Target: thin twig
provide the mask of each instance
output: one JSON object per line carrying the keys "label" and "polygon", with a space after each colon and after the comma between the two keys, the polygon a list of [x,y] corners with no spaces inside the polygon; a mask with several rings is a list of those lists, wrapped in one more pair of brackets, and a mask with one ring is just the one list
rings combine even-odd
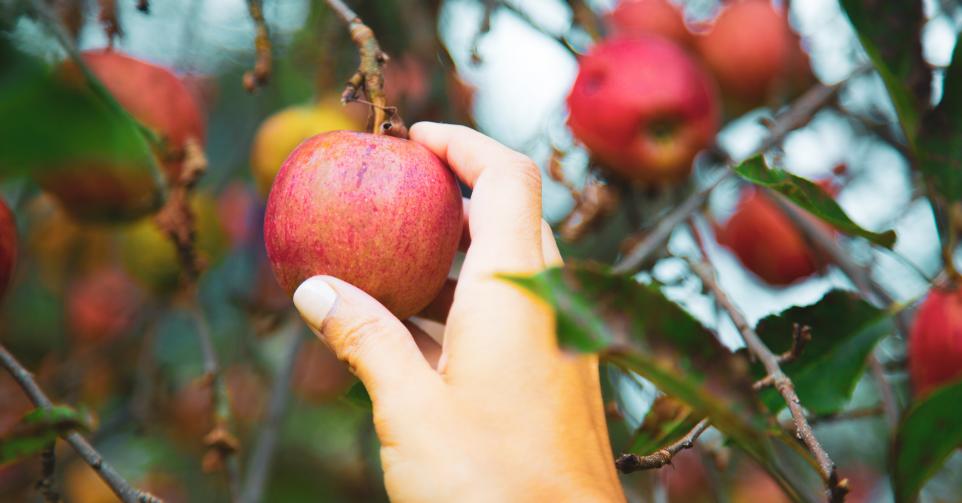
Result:
{"label": "thin twig", "polygon": [[389,116],[387,112],[388,106],[383,88],[384,83],[383,68],[389,58],[381,49],[373,31],[362,21],[360,17],[341,0],[325,0],[348,27],[351,37],[358,49],[360,59],[357,71],[348,81],[342,96],[342,102],[346,103],[358,100],[362,91],[370,103],[373,116],[371,132],[377,135],[391,132],[394,127],[392,120],[396,113]]}
{"label": "thin twig", "polygon": [[697,439],[710,425],[707,418],[697,423],[686,435],[674,443],[649,455],[641,456],[634,454],[622,454],[615,462],[616,467],[620,473],[632,473],[637,471],[660,468],[666,465],[670,465],[673,457],[681,451],[692,447]]}
{"label": "thin twig", "polygon": [[286,358],[275,378],[271,391],[271,397],[265,422],[261,430],[249,460],[239,503],[256,503],[261,501],[270,470],[278,436],[289,401],[292,387],[292,380],[296,359],[299,354],[304,343],[307,339],[304,334],[299,331],[291,342]]}
{"label": "thin twig", "polygon": [[580,52],[573,46],[566,36],[553,33],[542,26],[538,23],[526,12],[511,2],[502,0],[497,2],[501,6],[515,15],[533,29],[555,41],[563,47],[570,53],[575,56],[579,56]]}
{"label": "thin twig", "polygon": [[491,31],[491,21],[499,2],[496,0],[483,0],[483,10],[481,22],[478,29],[471,42],[470,57],[470,61],[472,65],[479,65],[482,61],[479,49],[481,41]]}
{"label": "thin twig", "polygon": [[828,490],[829,502],[836,503],[843,501],[848,490],[845,482],[838,479],[835,465],[814,434],[790,378],[781,370],[778,357],[769,349],[755,332],[746,319],[719,285],[716,279],[714,268],[705,256],[701,261],[689,261],[692,270],[701,280],[705,288],[712,293],[721,308],[725,310],[738,330],[749,352],[761,362],[771,383],[784,398],[792,417],[796,435],[814,456]]}
{"label": "thin twig", "polygon": [[797,323],[793,324],[792,343],[790,349],[778,356],[779,364],[786,364],[798,358],[808,343],[812,341],[811,332],[811,327],[807,326],[802,326]]}
{"label": "thin twig", "polygon": [[37,482],[36,487],[47,503],[57,503],[61,501],[60,496],[55,487],[55,472],[56,464],[55,441],[51,441],[40,453],[41,461],[42,478]]}
{"label": "thin twig", "polygon": [[[658,222],[656,226],[630,251],[613,268],[614,272],[624,274],[635,272],[646,263],[647,258],[662,245],[676,227],[683,222],[703,204],[714,189],[732,174],[731,167],[732,161],[726,153],[724,163],[728,165],[722,174],[702,190],[695,192]],[[768,135],[751,155],[763,153],[778,143],[790,132],[803,126],[822,108],[831,102],[848,79],[830,86],[819,84],[810,89],[792,104],[790,108],[775,119],[772,124]]]}
{"label": "thin twig", "polygon": [[[62,436],[88,465],[92,467],[100,477],[124,503],[164,503],[160,499],[133,487],[110,465],[103,458],[83,436],[74,430]],[[4,346],[0,343],[0,364],[7,370],[33,403],[40,409],[51,409],[54,405],[36,382],[30,372],[24,368]]]}
{"label": "thin twig", "polygon": [[249,92],[254,92],[257,88],[266,84],[270,77],[272,69],[272,45],[266,21],[263,14],[263,5],[262,0],[247,0],[248,10],[255,27],[255,35],[254,44],[256,57],[254,67],[243,75],[242,82],[245,89]]}

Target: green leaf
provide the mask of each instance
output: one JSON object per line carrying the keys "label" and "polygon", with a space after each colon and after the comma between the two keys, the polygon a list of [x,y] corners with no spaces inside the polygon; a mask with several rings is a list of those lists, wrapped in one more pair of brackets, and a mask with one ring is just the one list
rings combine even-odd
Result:
{"label": "green leaf", "polygon": [[909,409],[903,418],[896,435],[890,461],[892,480],[896,503],[908,503],[914,501],[925,482],[938,472],[944,462],[958,447],[962,446],[962,421],[959,421],[959,404],[962,404],[962,380],[939,388]]}
{"label": "green leaf", "polygon": [[[615,275],[600,266],[583,265],[550,269],[533,276],[501,276],[506,280],[525,288],[550,303],[555,311],[559,344],[569,349],[585,352],[599,352],[603,360],[624,370],[634,372],[652,382],[658,389],[691,408],[693,417],[708,417],[712,425],[727,436],[775,476],[785,491],[797,500],[801,493],[787,478],[775,462],[772,444],[766,433],[766,423],[753,392],[747,362],[721,345],[714,335],[683,309],[665,297],[657,287],[639,283],[630,277]],[[671,438],[679,433],[674,431],[664,434],[664,438]]]}
{"label": "green leaf", "polygon": [[0,441],[0,464],[38,453],[51,443],[61,434],[74,429],[89,429],[82,414],[71,407],[63,406],[54,406],[47,409],[35,409],[27,413],[5,438]]}
{"label": "green leaf", "polygon": [[363,384],[359,381],[355,381],[345,393],[343,398],[350,403],[362,409],[371,410],[373,406],[373,404],[370,396]]}
{"label": "green leaf", "polygon": [[811,181],[777,168],[769,168],[763,156],[759,155],[746,160],[733,169],[744,179],[754,184],[762,186],[778,192],[803,209],[839,230],[848,234],[860,236],[880,246],[891,249],[896,241],[895,231],[890,230],[880,233],[871,232],[855,224],[828,193]]}
{"label": "green leaf", "polygon": [[938,106],[926,115],[918,138],[918,167],[933,182],[932,186],[949,201],[962,201],[962,44],[956,43],[952,61],[946,72],[943,88],[944,94]]}
{"label": "green leaf", "polygon": [[15,49],[5,37],[0,36],[0,65],[5,69],[0,75],[0,117],[5,117],[0,123],[0,178],[11,176],[32,175],[44,170],[62,169],[68,167],[91,166],[103,163],[123,169],[142,170],[150,175],[154,155],[136,123],[128,115],[114,109],[80,82],[70,82],[43,63]]}
{"label": "green leaf", "polygon": [[[779,314],[767,317],[759,322],[755,331],[773,352],[781,353],[789,350],[792,344],[793,324],[811,327],[812,339],[796,359],[782,365],[782,369],[793,381],[801,402],[814,414],[829,414],[840,411],[847,403],[865,367],[866,359],[878,341],[893,330],[890,314],[872,306],[853,293],[834,289],[816,303],[805,307],[792,307]],[[763,391],[762,400],[775,413],[786,405],[776,390],[770,388]],[[764,376],[764,370],[759,363],[754,365],[756,376]]]}
{"label": "green leaf", "polygon": [[926,108],[928,102],[931,74],[923,58],[921,40],[921,29],[925,22],[921,0],[841,0],[841,4],[848,16],[866,53],[879,74],[890,96],[904,134],[910,146],[914,148],[919,125],[920,111]]}

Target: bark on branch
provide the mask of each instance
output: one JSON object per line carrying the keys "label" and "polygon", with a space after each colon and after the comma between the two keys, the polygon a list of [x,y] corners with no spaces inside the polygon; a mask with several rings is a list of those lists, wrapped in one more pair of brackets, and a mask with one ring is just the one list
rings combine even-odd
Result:
{"label": "bark on branch", "polygon": [[697,439],[710,425],[707,418],[697,423],[686,435],[674,443],[652,454],[641,456],[633,454],[622,454],[615,462],[618,471],[626,474],[642,470],[655,469],[671,464],[673,457],[683,450],[693,447],[694,443]]}

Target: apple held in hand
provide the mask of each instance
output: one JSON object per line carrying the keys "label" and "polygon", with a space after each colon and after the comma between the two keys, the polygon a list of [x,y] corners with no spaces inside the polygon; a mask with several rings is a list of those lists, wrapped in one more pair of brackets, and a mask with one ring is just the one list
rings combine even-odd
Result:
{"label": "apple held in hand", "polygon": [[690,173],[692,161],[697,153],[712,143],[719,126],[719,108],[711,79],[688,54],[676,44],[655,36],[640,36],[632,38],[617,38],[599,43],[579,61],[579,73],[567,101],[570,112],[568,122],[572,132],[606,168],[629,180],[647,183],[660,183],[678,181]]}
{"label": "apple held in hand", "polygon": [[908,343],[909,372],[916,395],[923,396],[940,386],[962,378],[962,287],[955,286],[947,288],[934,287],[920,306],[916,314]]}
{"label": "apple held in hand", "polygon": [[269,259],[280,284],[290,294],[306,279],[315,275],[331,275],[353,284],[370,294],[401,319],[416,314],[434,298],[445,281],[458,246],[463,224],[461,195],[454,175],[442,161],[421,145],[393,137],[343,131],[318,135],[304,142],[288,157],[276,178],[268,200],[264,226],[264,237]]}
{"label": "apple held in hand", "polygon": [[16,260],[18,243],[16,221],[14,216],[7,205],[0,199],[0,299],[6,291],[12,277]]}
{"label": "apple held in hand", "polygon": [[[134,118],[159,136],[161,145],[155,146],[154,153],[168,176],[175,177],[180,173],[187,142],[192,141],[202,146],[205,138],[205,123],[194,98],[180,79],[169,70],[111,50],[85,51],[82,56],[85,63],[114,97]],[[132,166],[115,160],[90,158],[76,160],[69,165],[52,167],[37,176],[38,183],[55,197],[74,218],[85,221],[130,221],[156,210],[161,202],[150,166]],[[79,69],[70,62],[63,65],[64,78],[80,81]]]}
{"label": "apple held in hand", "polygon": [[690,46],[693,42],[693,36],[685,24],[683,14],[680,8],[669,0],[621,0],[607,16],[607,22],[611,29],[611,33],[616,36],[657,35],[683,46]]}
{"label": "apple held in hand", "polygon": [[767,283],[778,286],[785,286],[815,273],[823,267],[823,262],[809,246],[801,232],[787,215],[761,191],[753,187],[748,187],[743,191],[735,212],[726,223],[715,230],[718,243],[731,249],[745,267]]}
{"label": "apple held in hand", "polygon": [[314,135],[335,130],[356,130],[358,126],[336,99],[330,99],[314,105],[289,107],[273,115],[263,122],[257,132],[253,141],[251,153],[251,165],[256,185],[260,193],[265,196],[269,193],[274,179],[287,156],[304,140]]}

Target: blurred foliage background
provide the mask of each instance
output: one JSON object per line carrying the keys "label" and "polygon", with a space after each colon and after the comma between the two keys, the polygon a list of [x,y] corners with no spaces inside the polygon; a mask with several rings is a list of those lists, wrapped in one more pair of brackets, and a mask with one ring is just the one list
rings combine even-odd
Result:
{"label": "blurred foliage background", "polygon": [[[109,42],[99,13],[104,1],[61,0],[0,3],[3,50],[0,55],[1,194],[15,214],[19,238],[18,260],[12,283],[0,307],[0,341],[30,369],[55,402],[79,406],[96,447],[129,481],[169,501],[228,501],[231,493],[224,468],[205,466],[203,437],[212,428],[212,400],[197,331],[209,331],[223,370],[239,450],[235,460],[242,475],[266,420],[276,377],[291,369],[292,398],[282,421],[263,501],[385,501],[370,411],[344,396],[354,379],[303,326],[267,266],[261,234],[266,185],[256,167],[255,134],[271,115],[293,107],[315,114],[305,122],[364,125],[366,105],[337,103],[344,82],[357,67],[357,52],[342,23],[321,0],[265,1],[264,12],[274,49],[270,82],[250,94],[242,86],[243,74],[254,66],[254,26],[242,1],[178,0],[151,3],[146,13],[130,2],[117,3],[117,50],[173,70],[185,82],[205,116],[207,170],[194,192],[200,252],[206,266],[195,292],[182,289],[174,247],[149,223],[91,224],[74,221],[30,178],[18,177],[60,160],[107,151],[113,159],[140,160],[139,137],[61,87],[45,88],[49,71],[67,56],[41,16],[21,15],[41,7],[66,20],[68,36],[81,50],[105,48]],[[388,103],[397,106],[408,124],[427,119],[471,125],[533,158],[547,170],[557,149],[565,152],[559,169],[578,187],[589,178],[589,156],[568,133],[564,100],[577,72],[576,58],[559,38],[581,51],[592,44],[592,34],[576,16],[581,2],[534,0],[507,4],[469,0],[370,0],[353,5],[391,57],[385,75]],[[917,189],[900,137],[897,113],[877,72],[865,72],[849,79],[837,100],[778,145],[779,166],[812,179],[829,176],[837,165],[847,168],[837,201],[852,219],[870,230],[894,229],[900,236],[892,252],[852,239],[845,246],[898,301],[910,303],[922,296],[942,267],[939,234],[930,202]],[[623,478],[630,500],[764,502],[784,499],[766,476],[712,429],[702,439],[706,447],[679,454],[673,467]],[[753,323],[789,307],[814,303],[832,288],[852,290],[852,283],[837,268],[781,289],[770,287],[742,267],[733,255],[713,242],[701,244],[682,228],[667,243],[672,256],[704,245],[719,269],[720,282]],[[834,85],[869,61],[848,18],[836,0],[791,1],[789,20],[811,62],[815,81]],[[854,488],[849,501],[891,501],[886,472],[889,444],[885,421],[877,413],[847,421],[825,421],[816,431]],[[663,254],[639,275],[714,331],[729,349],[741,346],[736,332],[679,260]],[[921,36],[925,61],[934,71],[931,100],[937,103],[962,20],[962,9],[952,0],[925,0]],[[606,372],[606,394],[618,406],[610,418],[614,451],[625,451],[657,398],[652,385],[634,376]],[[717,144],[737,159],[750,153],[767,133],[766,120],[788,103],[785,98],[727,116]],[[67,502],[107,502],[116,498],[70,450],[58,447],[56,481]],[[562,244],[567,257],[611,262],[637,223],[631,215],[618,211],[586,240]],[[36,455],[0,466],[0,501],[36,501],[41,459]],[[962,501],[962,457],[955,453],[922,493],[921,501]],[[633,203],[649,225],[713,172],[700,168],[681,193],[642,191]],[[4,373],[0,377],[0,432],[11,431],[30,406],[14,382]],[[892,368],[889,376],[903,404],[909,402],[902,343],[886,339],[879,348]],[[561,222],[574,204],[565,185],[545,179],[545,218]],[[741,184],[731,179],[714,192],[708,207],[721,220],[732,213]],[[868,377],[858,376],[844,410],[873,407],[878,397]],[[721,6],[716,0],[679,1],[691,26],[711,20]],[[586,4],[601,20],[614,2],[595,1]]]}

